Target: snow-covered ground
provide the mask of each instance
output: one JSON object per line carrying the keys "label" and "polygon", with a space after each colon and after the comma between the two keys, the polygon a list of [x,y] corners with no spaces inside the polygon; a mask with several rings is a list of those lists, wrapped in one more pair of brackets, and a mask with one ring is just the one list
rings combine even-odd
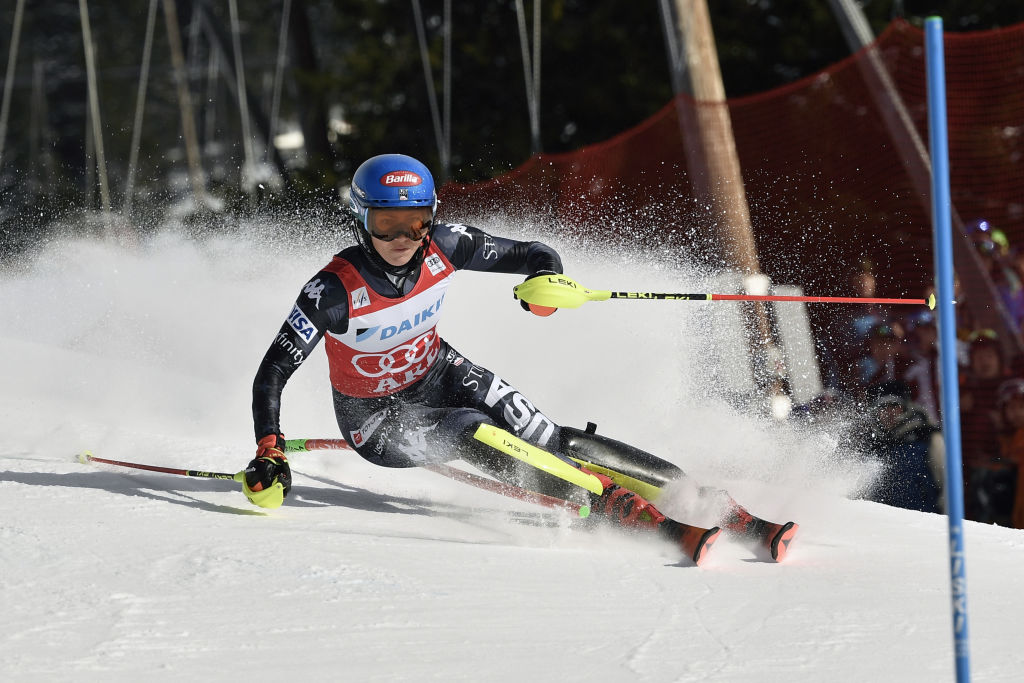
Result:
{"label": "snow-covered ground", "polygon": [[[666,544],[613,531],[581,532],[557,514],[466,487],[425,471],[375,469],[349,453],[313,453],[294,456],[295,486],[284,507],[267,513],[249,505],[233,482],[195,479],[77,463],[74,454],[88,448],[101,457],[234,473],[253,456],[249,391],[256,366],[304,281],[338,248],[335,244],[234,236],[191,241],[166,232],[134,250],[92,241],[59,241],[0,275],[0,681],[274,680],[439,681],[935,681],[953,678],[945,518],[850,499],[871,473],[831,447],[829,439],[741,414],[709,394],[707,307],[727,304],[660,302],[597,302],[544,319],[523,314],[509,292],[519,277],[462,273],[450,293],[440,332],[468,357],[493,369],[564,425],[597,422],[601,431],[676,461],[702,482],[725,487],[757,514],[800,521],[803,529],[785,563],[777,566],[723,537],[704,566],[693,568]],[[1024,610],[1024,532],[966,524],[972,668],[976,680],[1020,680],[1024,666],[1020,617]],[[639,271],[625,258],[563,245],[567,272],[592,288],[696,290],[703,280],[647,260]],[[295,376],[284,394],[283,423],[287,437],[337,437],[323,354],[318,352]],[[680,514],[688,502],[677,495],[662,507]]]}

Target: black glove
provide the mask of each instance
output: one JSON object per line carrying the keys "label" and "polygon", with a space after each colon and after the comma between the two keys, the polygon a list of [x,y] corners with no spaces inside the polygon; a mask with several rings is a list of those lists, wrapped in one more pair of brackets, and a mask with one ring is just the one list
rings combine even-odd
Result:
{"label": "black glove", "polygon": [[245,469],[243,486],[243,490],[250,501],[261,507],[279,507],[291,488],[291,473],[287,459],[283,452],[284,440],[282,435],[270,434],[259,440],[256,456]]}
{"label": "black glove", "polygon": [[[553,307],[549,307],[532,304],[520,299],[520,304],[524,311],[532,313],[536,315],[544,317],[552,315],[558,308]],[[536,277],[559,274],[553,271],[541,270],[526,277],[525,282]]]}

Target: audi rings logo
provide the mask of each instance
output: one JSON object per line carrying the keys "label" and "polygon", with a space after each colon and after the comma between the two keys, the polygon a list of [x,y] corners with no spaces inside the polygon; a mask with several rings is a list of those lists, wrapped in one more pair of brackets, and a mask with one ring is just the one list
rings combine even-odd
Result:
{"label": "audi rings logo", "polygon": [[352,363],[360,374],[369,378],[375,378],[404,371],[427,359],[435,341],[435,330],[430,330],[407,344],[398,346],[384,353],[358,354],[352,357]]}

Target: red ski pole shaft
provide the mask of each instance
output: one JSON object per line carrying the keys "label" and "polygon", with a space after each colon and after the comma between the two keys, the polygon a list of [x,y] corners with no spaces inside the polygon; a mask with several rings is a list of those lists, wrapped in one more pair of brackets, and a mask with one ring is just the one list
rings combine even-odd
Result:
{"label": "red ski pole shaft", "polygon": [[934,310],[935,304],[934,294],[925,299],[909,298],[842,297],[789,295],[764,295],[697,293],[689,294],[681,293],[633,292],[610,292],[610,299],[658,300],[713,301],[759,301],[821,303],[878,304],[911,305],[924,305]]}
{"label": "red ski pole shaft", "polygon": [[854,297],[833,297],[811,296],[781,295],[746,295],[710,294],[711,300],[762,301],[821,303],[885,304],[902,305],[927,305],[933,308],[935,304],[925,299],[894,298]]}
{"label": "red ski pole shaft", "polygon": [[101,458],[93,455],[91,452],[87,451],[79,455],[79,460],[83,462],[92,462],[170,474],[189,477],[219,479],[237,480],[242,473],[235,474],[166,467]]}
{"label": "red ski pole shaft", "polygon": [[426,464],[424,468],[457,481],[471,485],[481,489],[497,493],[501,495],[550,508],[563,509],[584,518],[589,516],[590,510],[588,506],[535,492],[513,485],[492,480],[443,464]]}

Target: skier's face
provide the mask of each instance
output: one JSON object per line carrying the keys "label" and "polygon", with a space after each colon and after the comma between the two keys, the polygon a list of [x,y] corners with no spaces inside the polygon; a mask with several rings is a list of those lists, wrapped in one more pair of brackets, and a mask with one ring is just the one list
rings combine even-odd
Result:
{"label": "skier's face", "polygon": [[421,207],[411,208],[370,208],[367,215],[367,226],[375,251],[391,266],[404,266],[411,260],[429,232],[433,214],[429,208]]}
{"label": "skier's face", "polygon": [[393,266],[404,266],[411,260],[422,244],[423,239],[413,240],[406,236],[401,236],[389,241],[384,241],[371,236],[372,243],[374,248],[384,261]]}
{"label": "skier's face", "polygon": [[887,430],[893,429],[897,424],[904,411],[902,406],[898,404],[882,406],[878,411],[878,418],[881,425]]}
{"label": "skier's face", "polygon": [[1004,409],[1005,418],[1008,426],[1016,430],[1020,429],[1024,429],[1024,397],[1015,397],[1008,402]]}
{"label": "skier's face", "polygon": [[937,341],[937,330],[935,326],[930,324],[925,324],[916,329],[916,335],[918,347],[922,349],[929,349],[933,347]]}
{"label": "skier's face", "polygon": [[1000,353],[997,347],[988,344],[971,349],[970,357],[971,363],[970,368],[977,377],[988,379],[994,378],[999,376],[1002,370],[1002,365]]}

